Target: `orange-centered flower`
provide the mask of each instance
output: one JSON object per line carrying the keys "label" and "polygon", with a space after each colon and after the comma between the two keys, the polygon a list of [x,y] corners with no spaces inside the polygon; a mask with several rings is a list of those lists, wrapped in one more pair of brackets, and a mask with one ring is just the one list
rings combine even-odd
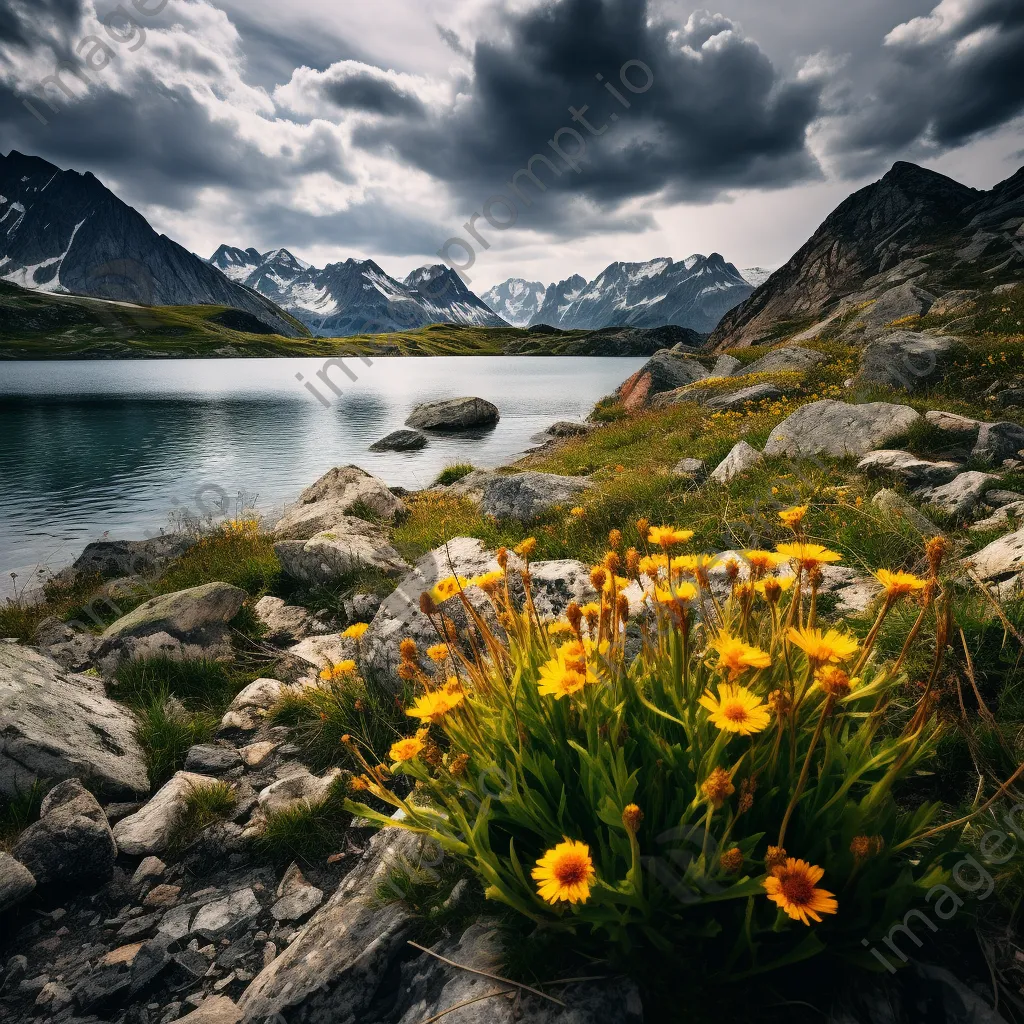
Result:
{"label": "orange-centered flower", "polygon": [[464,699],[464,694],[458,687],[457,680],[449,680],[449,685],[444,689],[431,691],[420,696],[412,707],[406,711],[406,715],[426,720],[438,720],[461,703]]}
{"label": "orange-centered flower", "polygon": [[393,761],[398,762],[405,762],[415,759],[424,747],[424,743],[419,739],[415,737],[408,737],[395,742],[390,749],[390,756]]}
{"label": "orange-centered flower", "polygon": [[912,574],[901,571],[894,572],[883,569],[876,571],[875,576],[889,598],[896,598],[908,595],[914,592],[922,590],[927,586],[927,582]]}
{"label": "orange-centered flower", "polygon": [[590,887],[596,876],[587,844],[567,839],[546,852],[537,862],[531,873],[532,877],[538,884],[538,894],[551,905],[563,900],[572,904],[586,902],[590,895]]}
{"label": "orange-centered flower", "polygon": [[790,508],[780,511],[778,515],[783,524],[792,529],[794,529],[801,524],[808,510],[808,506],[795,506]]}
{"label": "orange-centered flower", "polygon": [[750,669],[762,669],[771,666],[771,658],[768,653],[741,640],[723,631],[716,637],[710,646],[718,653],[718,668],[728,672],[729,681],[735,681],[741,674]]}
{"label": "orange-centered flower", "polygon": [[723,684],[718,689],[718,698],[714,697],[709,691],[700,698],[699,703],[710,712],[710,720],[719,730],[737,733],[743,736],[748,736],[761,731],[769,725],[770,717],[767,707],[761,703],[759,697],[747,688],[733,684]]}
{"label": "orange-centered flower", "polygon": [[810,628],[798,629],[790,627],[786,635],[788,640],[803,650],[809,661],[815,664],[846,661],[859,651],[859,640],[833,629],[825,631]]}
{"label": "orange-centered flower", "polygon": [[821,914],[835,914],[838,910],[838,903],[831,892],[815,887],[825,873],[822,868],[794,858],[787,858],[785,862],[772,868],[771,875],[762,883],[769,898],[775,903],[792,919],[810,925],[810,918],[817,922],[822,921]]}
{"label": "orange-centered flower", "polygon": [[355,623],[347,628],[341,635],[343,638],[361,639],[369,629],[369,623]]}
{"label": "orange-centered flower", "polygon": [[786,561],[786,557],[778,553],[757,549],[743,551],[742,555],[752,569],[762,572],[773,570]]}

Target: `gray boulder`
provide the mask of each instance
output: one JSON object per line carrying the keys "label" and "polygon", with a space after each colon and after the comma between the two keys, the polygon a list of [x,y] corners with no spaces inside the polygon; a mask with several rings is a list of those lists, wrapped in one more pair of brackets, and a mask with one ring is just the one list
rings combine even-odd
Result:
{"label": "gray boulder", "polygon": [[0,643],[0,735],[4,738],[0,754],[0,795],[14,796],[41,780],[59,781],[70,778],[87,778],[115,797],[129,797],[149,791],[145,757],[136,737],[136,721],[126,708],[106,698],[99,679],[66,673],[57,663],[32,650],[8,643]]}
{"label": "gray boulder", "polygon": [[899,480],[911,488],[935,486],[949,482],[960,473],[961,468],[957,463],[946,461],[927,461],[901,450],[878,450],[868,454],[858,464],[857,469],[869,477],[888,476]]}
{"label": "gray boulder", "polygon": [[428,444],[428,438],[418,430],[400,429],[390,433],[370,446],[369,450],[377,452],[388,451],[413,451],[420,450]]}
{"label": "gray boulder", "polygon": [[884,489],[877,492],[870,501],[873,505],[897,520],[903,520],[924,537],[930,538],[941,535],[943,531],[926,516],[897,492],[890,489]]}
{"label": "gray boulder", "polygon": [[860,380],[913,393],[922,391],[945,373],[950,365],[957,346],[957,340],[947,337],[936,337],[908,331],[897,331],[870,344],[861,353]]}
{"label": "gray boulder", "polygon": [[43,800],[39,819],[22,832],[12,849],[12,855],[29,869],[39,884],[74,882],[85,879],[103,881],[110,877],[117,854],[117,849],[109,824],[99,803],[81,784],[78,779],[69,779],[58,784]]}
{"label": "gray boulder", "polygon": [[71,567],[82,576],[98,575],[108,578],[138,575],[150,575],[181,555],[197,542],[198,537],[182,535],[163,535],[140,541],[108,540],[89,543]]}
{"label": "gray boulder", "polygon": [[934,427],[944,432],[954,435],[972,435],[978,432],[984,422],[975,419],[942,410],[931,410],[925,413],[925,420]]}
{"label": "gray boulder", "polygon": [[772,456],[780,455],[803,456],[824,454],[838,457],[849,456],[863,457],[866,453],[884,446],[887,442],[903,434],[922,417],[911,407],[886,403],[873,403],[853,405],[833,400],[822,400],[801,407],[773,429],[765,446],[765,455]]}
{"label": "gray boulder", "polygon": [[30,871],[15,858],[0,850],[0,913],[12,907],[26,899],[36,888],[36,880]]}
{"label": "gray boulder", "polygon": [[486,515],[492,515],[501,520],[511,520],[522,523],[528,523],[555,507],[574,503],[591,484],[586,478],[555,475],[536,472],[526,472],[508,475],[496,475],[484,484],[480,510]]}
{"label": "gray boulder", "polygon": [[133,856],[141,856],[163,852],[169,847],[179,818],[186,805],[187,798],[194,788],[214,785],[218,781],[210,777],[187,772],[179,771],[167,782],[141,810],[120,820],[114,827],[113,836],[121,852]]}
{"label": "gray boulder", "polygon": [[728,410],[734,410],[743,409],[747,404],[762,401],[779,399],[784,397],[784,391],[774,385],[765,383],[751,386],[729,394],[719,395],[708,399],[705,404],[709,409]]}
{"label": "gray boulder", "polygon": [[1024,527],[997,539],[964,561],[973,565],[975,572],[983,579],[997,580],[1012,576],[1024,570]]}
{"label": "gray boulder", "polygon": [[947,484],[919,491],[918,496],[922,502],[933,506],[945,512],[959,517],[966,516],[980,503],[986,490],[996,483],[998,478],[992,475],[976,471],[968,471],[960,474]]}
{"label": "gray boulder", "polygon": [[422,840],[414,834],[396,828],[383,830],[373,837],[360,862],[347,874],[337,891],[303,928],[296,939],[249,984],[238,1004],[245,1024],[260,1024],[271,1019],[287,1019],[290,1024],[336,1024],[340,1021],[363,1020],[388,969],[404,948],[413,924],[412,912],[400,901],[379,905],[379,892],[397,870],[418,870]]}
{"label": "gray boulder", "polygon": [[904,282],[884,291],[862,315],[861,319],[871,327],[883,327],[905,317],[926,315],[937,297],[909,280]]}
{"label": "gray boulder", "polygon": [[101,636],[105,646],[130,637],[143,637],[158,633],[166,633],[173,637],[186,640],[213,628],[226,626],[239,612],[247,596],[245,591],[228,583],[214,582],[150,599],[112,624]]}
{"label": "gray boulder", "polygon": [[728,377],[736,375],[738,370],[743,366],[742,362],[734,356],[727,354],[723,354],[718,357],[710,372],[711,378]]}
{"label": "gray boulder", "polygon": [[305,769],[276,781],[261,791],[258,796],[259,808],[266,814],[274,814],[304,806],[314,806],[322,803],[328,798],[340,775],[340,769],[334,768],[321,777],[315,776]]}
{"label": "gray boulder", "polygon": [[553,437],[563,438],[567,437],[582,436],[590,433],[598,427],[594,424],[581,421],[563,421],[565,420],[554,423],[544,432]]}
{"label": "gray boulder", "polygon": [[474,397],[462,397],[417,405],[406,421],[406,425],[410,428],[446,431],[461,430],[492,426],[500,420],[500,414],[498,408],[488,401]]}
{"label": "gray boulder", "polygon": [[[999,528],[1004,528],[1009,524],[1017,524],[1024,520],[1024,499],[1000,506],[994,514],[973,524],[971,530],[980,531]],[[991,504],[990,496],[992,492],[985,493],[985,504]]]}
{"label": "gray boulder", "polygon": [[1016,458],[1024,448],[1024,427],[1011,422],[982,423],[972,454],[976,458],[998,465],[1005,459]]}
{"label": "gray boulder", "polygon": [[684,353],[663,349],[653,356],[616,390],[616,398],[627,410],[634,411],[648,406],[654,396],[674,390],[709,376],[709,371],[701,364]]}
{"label": "gray boulder", "polygon": [[744,374],[787,371],[806,371],[826,361],[829,357],[824,353],[796,346],[789,346],[773,350],[745,367]]}
{"label": "gray boulder", "polygon": [[744,441],[739,441],[711,474],[711,479],[721,484],[726,484],[737,476],[748,471],[765,458],[763,454]]}
{"label": "gray boulder", "polygon": [[308,609],[297,605],[289,605],[279,598],[268,595],[260,599],[254,606],[254,612],[266,630],[265,639],[272,643],[298,642],[310,633],[313,617]]}
{"label": "gray boulder", "polygon": [[317,534],[308,540],[286,540],[275,543],[274,550],[285,572],[306,585],[331,585],[361,568],[374,568],[389,574],[398,575],[409,568],[398,552],[386,541],[382,532],[345,533],[329,530]]}
{"label": "gray boulder", "polygon": [[352,510],[369,510],[374,516],[384,520],[391,520],[404,506],[401,500],[392,493],[382,481],[354,465],[333,468],[300,494],[296,502],[275,525],[274,532],[279,539],[308,539],[321,532],[340,526],[344,517],[352,515]]}
{"label": "gray boulder", "polygon": [[241,765],[242,761],[238,751],[232,746],[212,744],[198,744],[191,747],[187,752],[183,770],[196,774],[211,776],[219,776]]}
{"label": "gray boulder", "polygon": [[672,471],[674,475],[684,477],[698,482],[702,480],[706,477],[708,472],[706,463],[703,459],[691,458],[683,458],[674,466]]}

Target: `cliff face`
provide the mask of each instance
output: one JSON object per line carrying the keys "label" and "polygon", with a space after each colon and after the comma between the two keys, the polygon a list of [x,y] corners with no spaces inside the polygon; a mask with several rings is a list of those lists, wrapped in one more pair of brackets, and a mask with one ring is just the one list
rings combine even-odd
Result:
{"label": "cliff face", "polygon": [[711,345],[721,348],[753,345],[777,338],[780,325],[819,321],[834,312],[843,300],[872,302],[896,287],[908,292],[890,303],[895,314],[926,311],[931,300],[947,291],[984,282],[994,284],[1019,277],[1024,265],[1024,258],[1018,250],[1024,214],[1024,170],[987,192],[971,189],[945,176],[908,163],[899,162],[880,180],[851,195],[827,218],[808,241],[745,302],[727,314],[712,335]]}
{"label": "cliff face", "polygon": [[120,200],[91,174],[62,170],[44,160],[14,152],[0,159],[0,279],[37,291],[73,294],[151,306],[224,305],[249,313],[274,332],[290,337],[306,336],[304,327],[269,300],[231,279],[166,236],[157,234],[143,216]]}

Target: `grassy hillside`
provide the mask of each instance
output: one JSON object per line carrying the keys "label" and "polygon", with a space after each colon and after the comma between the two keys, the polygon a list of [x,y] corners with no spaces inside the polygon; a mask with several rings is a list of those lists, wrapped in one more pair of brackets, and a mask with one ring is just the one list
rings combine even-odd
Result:
{"label": "grassy hillside", "polygon": [[399,333],[335,339],[311,337],[287,338],[271,333],[252,315],[223,306],[143,307],[79,297],[39,293],[0,283],[0,359],[306,357],[346,355],[403,355],[430,356],[453,355],[643,355],[655,352],[663,343],[640,332],[611,330],[543,333],[514,328],[488,328],[438,324]]}

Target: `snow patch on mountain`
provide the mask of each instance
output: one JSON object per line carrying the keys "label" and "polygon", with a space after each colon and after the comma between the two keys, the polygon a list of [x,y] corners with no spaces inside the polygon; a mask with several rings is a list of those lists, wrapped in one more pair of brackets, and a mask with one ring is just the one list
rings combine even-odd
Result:
{"label": "snow patch on mountain", "polygon": [[742,269],[740,273],[745,280],[755,288],[759,287],[762,284],[769,278],[774,271],[772,270],[760,267]]}

